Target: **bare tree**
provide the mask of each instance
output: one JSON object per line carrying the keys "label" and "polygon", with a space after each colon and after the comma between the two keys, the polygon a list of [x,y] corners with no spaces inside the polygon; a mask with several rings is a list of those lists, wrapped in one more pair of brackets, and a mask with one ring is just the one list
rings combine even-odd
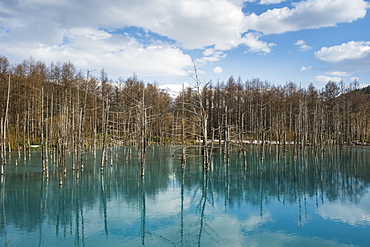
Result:
{"label": "bare tree", "polygon": [[7,95],[6,103],[5,114],[4,118],[1,119],[2,137],[3,141],[2,139],[1,161],[0,170],[0,175],[3,175],[4,173],[4,167],[6,164],[6,140],[7,136],[8,120],[8,113],[9,107],[10,95],[11,87],[10,89],[11,83],[11,76],[9,72]]}

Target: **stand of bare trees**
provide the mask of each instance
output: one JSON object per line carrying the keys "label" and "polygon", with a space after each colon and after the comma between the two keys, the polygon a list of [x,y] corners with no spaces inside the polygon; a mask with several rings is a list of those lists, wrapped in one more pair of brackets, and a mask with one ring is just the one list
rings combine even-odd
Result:
{"label": "stand of bare trees", "polygon": [[[225,82],[201,83],[195,66],[195,88],[184,88],[177,98],[173,99],[166,93],[153,84],[146,84],[134,75],[127,79],[120,79],[114,83],[109,80],[106,73],[103,69],[100,77],[93,77],[88,72],[86,77],[69,62],[63,63],[53,63],[49,66],[31,58],[19,64],[10,65],[6,57],[0,56],[0,68],[1,168],[0,172],[4,173],[7,150],[17,150],[19,157],[22,151],[25,160],[31,155],[31,148],[38,147],[42,150],[42,161],[40,167],[48,178],[50,161],[56,164],[59,170],[61,185],[68,165],[75,171],[77,179],[84,165],[83,155],[88,150],[93,151],[95,155],[98,148],[102,148],[101,171],[108,162],[113,163],[114,157],[118,160],[116,146],[135,147],[142,163],[141,176],[145,175],[145,158],[147,146],[152,143],[181,145],[181,163],[184,168],[186,161],[186,145],[198,141],[203,147],[204,166],[206,170],[210,168],[209,159],[210,150],[216,143],[222,149],[226,157],[232,145],[237,148],[245,161],[247,143],[260,145],[262,154],[266,145],[273,144],[278,146],[279,153],[284,154],[286,145],[294,145],[294,153],[304,151],[307,145],[312,145],[319,153],[326,144],[342,148],[354,145],[364,145],[370,141],[370,99],[366,89],[360,90],[356,82],[348,86],[330,81],[320,91],[311,84],[306,90],[291,82],[283,86],[275,86],[258,79],[243,81],[239,77],[236,81],[232,76]],[[68,153],[72,154],[71,164],[67,164],[66,157]],[[131,148],[127,148],[124,155],[132,155]]]}
{"label": "stand of bare trees", "polygon": [[[216,133],[216,137],[212,138],[211,134],[206,135],[208,139],[217,139],[223,142],[226,151],[231,142],[243,152],[243,144],[248,143],[259,144],[262,150],[266,144],[278,145],[283,153],[286,145],[293,145],[296,153],[304,150],[307,145],[311,145],[319,149],[326,145],[334,145],[341,148],[356,145],[366,145],[370,140],[370,99],[369,95],[358,89],[355,82],[349,86],[329,81],[322,90],[318,90],[311,84],[307,89],[301,88],[291,82],[283,86],[275,86],[258,79],[248,80],[244,82],[239,78],[236,82],[231,76],[226,83],[210,84],[200,92],[201,98],[208,120],[208,130],[201,132]],[[196,90],[184,90],[175,101],[175,110],[182,111],[184,98],[188,101],[192,98],[194,103],[200,93]],[[186,121],[190,122],[194,119],[193,115],[185,115]],[[192,112],[191,102],[186,102],[187,111]],[[198,126],[204,126],[200,117]]]}

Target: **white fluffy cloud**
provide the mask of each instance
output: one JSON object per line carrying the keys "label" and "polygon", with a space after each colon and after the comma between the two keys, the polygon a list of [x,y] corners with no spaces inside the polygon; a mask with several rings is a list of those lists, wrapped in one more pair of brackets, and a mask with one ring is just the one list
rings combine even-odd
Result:
{"label": "white fluffy cloud", "polygon": [[[222,0],[194,0],[184,1],[162,0],[117,1],[113,0],[101,1],[96,1],[84,0],[71,2],[66,0],[58,2],[51,2],[36,0],[21,1],[15,6],[4,6],[4,9],[8,9],[15,8],[13,15],[15,19],[20,20],[23,24],[27,23],[35,25],[43,23],[52,25],[56,28],[68,29],[76,27],[99,27],[104,29],[111,30],[132,26],[144,28],[174,40],[185,49],[198,49],[207,46],[214,45],[219,49],[230,49],[240,44],[241,40],[241,33],[245,32],[244,25],[244,14],[240,6],[232,1]],[[27,22],[26,23],[26,19],[31,19]]]}
{"label": "white fluffy cloud", "polygon": [[287,1],[285,0],[244,0],[244,2],[258,2],[258,4],[265,5],[273,4],[277,4]]}
{"label": "white fluffy cloud", "polygon": [[285,0],[260,0],[260,2],[258,3],[263,4],[276,4],[287,1]]}
{"label": "white fluffy cloud", "polygon": [[313,0],[307,0],[295,3],[294,3],[292,9],[287,7],[271,9],[259,15],[253,13],[247,17],[247,24],[248,28],[268,34],[277,34],[292,31],[296,31],[306,29],[335,26],[337,23],[352,22],[360,18],[365,17],[369,4],[363,0]]}
{"label": "white fluffy cloud", "polygon": [[304,51],[306,51],[312,49],[312,47],[306,44],[307,43],[303,40],[299,40],[293,45],[299,46],[299,50]]}
{"label": "white fluffy cloud", "polygon": [[213,70],[214,73],[219,74],[223,72],[223,68],[222,68],[218,66],[216,66]]}
{"label": "white fluffy cloud", "polygon": [[267,43],[259,40],[259,39],[261,35],[260,35],[256,33],[247,33],[244,38],[245,38],[244,43],[246,45],[250,48],[249,50],[253,52],[268,53],[270,53],[273,46],[277,45],[273,43]]}
{"label": "white fluffy cloud", "polygon": [[[246,31],[244,23],[245,16],[242,10],[242,1],[214,0],[194,0],[184,1],[162,0],[117,1],[113,0],[101,1],[82,0],[73,2],[66,0],[55,1],[35,0],[22,0],[24,1],[0,2],[0,50],[7,51],[5,55],[12,61],[20,61],[30,56],[46,61],[70,60],[82,69],[100,68],[105,67],[109,74],[125,76],[134,72],[141,75],[156,76],[172,76],[187,75],[187,68],[191,63],[191,59],[184,50],[212,48],[212,54],[205,55],[203,62],[215,62],[227,56],[224,52],[237,47],[242,44],[249,46],[252,51],[259,51],[268,52],[263,43],[243,36]],[[145,30],[142,41],[131,32],[122,35],[122,31],[128,28]]]}
{"label": "white fluffy cloud", "polygon": [[[270,9],[258,15],[248,12],[248,1],[265,5],[282,3],[285,0],[188,0],[184,1],[164,0],[150,0],[124,1],[112,0],[100,1],[82,0],[78,1],[62,0],[18,0],[18,1],[0,1],[0,51],[13,62],[18,62],[30,56],[46,61],[70,60],[81,69],[105,68],[109,75],[118,76],[130,75],[134,72],[141,76],[176,76],[187,75],[187,70],[192,63],[189,54],[194,50],[205,51],[194,60],[209,64],[223,59],[229,51],[240,46],[245,46],[249,52],[264,54],[270,53],[276,44],[264,41],[263,34],[280,33],[320,27],[334,26],[338,23],[354,21],[365,16],[369,4],[363,0],[303,0],[283,8]],[[315,55],[321,59],[325,57],[330,59],[331,55],[325,56],[324,48]],[[312,48],[303,42],[298,48],[303,51]],[[362,44],[363,49],[370,44]]]}
{"label": "white fluffy cloud", "polygon": [[[42,44],[31,46],[34,44],[24,44],[23,49],[20,49],[18,56],[22,57],[25,54],[30,54],[36,58],[48,63],[58,61],[72,61],[80,69],[97,69],[106,68],[109,75],[116,78],[120,76],[131,76],[134,72],[142,76],[186,76],[187,72],[185,68],[192,65],[191,57],[178,48],[174,46],[162,43],[155,43],[148,45],[143,45],[133,38],[115,34],[111,34],[100,30],[89,29],[72,29],[64,36],[65,44],[55,45],[50,45]],[[0,44],[0,50],[13,49],[13,54],[17,54],[17,45],[13,47]]]}
{"label": "white fluffy cloud", "polygon": [[327,74],[331,76],[346,77],[350,76],[350,73],[341,71],[331,71],[327,73]]}
{"label": "white fluffy cloud", "polygon": [[309,67],[303,66],[302,66],[300,70],[300,71],[304,72],[302,71],[307,71],[312,69],[312,66],[307,66]]}
{"label": "white fluffy cloud", "polygon": [[219,50],[228,50],[237,46],[242,42],[240,34],[246,30],[243,29],[244,15],[240,7],[225,0],[213,1],[198,1],[192,0],[190,1],[171,1],[174,3],[172,7],[173,11],[167,11],[161,21],[150,25],[148,28],[154,31],[177,41],[180,45],[186,49],[197,49],[213,45]]}
{"label": "white fluffy cloud", "polygon": [[225,58],[226,56],[226,54],[222,51],[216,50],[213,48],[208,48],[207,50],[206,48],[202,54],[204,55],[203,59],[199,59],[203,62],[209,61],[212,62],[218,61],[222,58]]}
{"label": "white fluffy cloud", "polygon": [[325,84],[330,81],[336,82],[338,83],[343,79],[340,77],[324,75],[319,75],[314,78],[315,81],[321,84]]}
{"label": "white fluffy cloud", "polygon": [[335,46],[329,47],[324,47],[319,50],[320,51],[315,52],[315,56],[319,59],[326,62],[336,63],[337,62],[341,62],[346,60],[350,60],[359,59],[370,55],[370,43],[368,40],[367,42],[363,41],[350,41],[350,42]]}

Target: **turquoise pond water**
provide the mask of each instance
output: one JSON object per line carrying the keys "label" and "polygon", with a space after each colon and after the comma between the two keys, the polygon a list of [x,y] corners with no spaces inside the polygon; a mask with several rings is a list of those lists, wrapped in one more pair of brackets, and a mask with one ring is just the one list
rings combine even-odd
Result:
{"label": "turquoise pond water", "polygon": [[92,153],[87,153],[84,168],[78,180],[67,159],[67,172],[63,177],[63,185],[59,187],[59,176],[54,165],[50,165],[50,178],[46,180],[41,170],[40,151],[34,151],[24,161],[23,154],[19,157],[16,152],[12,153],[5,168],[5,175],[1,176],[0,191],[0,246],[229,246],[370,246],[370,147],[359,147],[341,152],[335,149],[326,151],[324,156],[316,156],[309,151],[295,159],[289,150],[283,155],[278,155],[275,147],[267,148],[263,154],[259,148],[248,146],[246,167],[236,151],[231,151],[228,157],[217,149],[213,152],[210,172],[204,172],[198,147],[187,147],[188,158],[185,168],[181,169],[180,158],[181,147],[148,147],[145,178],[140,177],[141,165],[135,152],[126,160],[126,149],[122,148],[109,159],[103,172],[100,171],[99,156],[94,161]]}

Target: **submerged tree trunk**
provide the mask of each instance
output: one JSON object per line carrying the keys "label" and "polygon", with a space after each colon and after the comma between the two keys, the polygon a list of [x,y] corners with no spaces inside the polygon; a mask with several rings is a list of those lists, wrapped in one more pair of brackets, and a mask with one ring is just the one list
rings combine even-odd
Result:
{"label": "submerged tree trunk", "polygon": [[106,103],[106,107],[104,112],[103,121],[103,140],[102,149],[101,166],[101,171],[103,171],[106,157],[107,139],[108,122],[109,112],[109,105],[107,101]]}
{"label": "submerged tree trunk", "polygon": [[195,63],[193,64],[194,68],[194,76],[193,78],[195,82],[197,91],[197,101],[198,101],[196,106],[197,110],[195,111],[200,119],[201,125],[202,148],[203,160],[203,165],[205,170],[208,171],[209,169],[208,145],[207,143],[208,133],[208,122],[209,120],[207,111],[203,101],[204,99],[203,95],[204,91],[206,88],[208,83],[201,88],[201,83],[199,77],[199,75]]}
{"label": "submerged tree trunk", "polygon": [[10,96],[10,92],[11,88],[10,87],[11,83],[10,72],[9,75],[8,86],[7,93],[6,106],[4,120],[3,118],[1,122],[2,136],[2,143],[1,158],[0,171],[0,175],[3,175],[4,173],[4,167],[6,164],[6,145],[7,131],[8,115]]}
{"label": "submerged tree trunk", "polygon": [[140,127],[140,133],[141,141],[140,145],[141,151],[141,164],[142,162],[141,174],[142,178],[145,174],[146,158],[147,133],[147,129],[146,131],[147,125],[147,112],[145,106],[145,95],[144,90],[143,88],[143,93],[142,100],[141,102],[139,111],[141,116]]}
{"label": "submerged tree trunk", "polygon": [[181,161],[181,167],[184,168],[186,163],[186,154],[185,137],[186,139],[185,132],[185,120],[184,113],[185,109],[184,88],[184,83],[182,86],[183,95],[182,96],[182,101],[181,118],[181,140],[182,144]]}

